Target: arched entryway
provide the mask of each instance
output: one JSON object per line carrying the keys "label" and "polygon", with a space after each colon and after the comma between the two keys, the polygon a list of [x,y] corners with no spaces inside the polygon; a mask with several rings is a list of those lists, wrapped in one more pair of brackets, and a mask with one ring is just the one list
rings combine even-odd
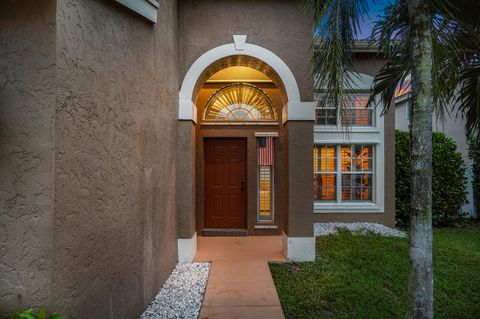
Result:
{"label": "arched entryway", "polygon": [[[179,95],[179,159],[179,191],[178,207],[179,229],[179,261],[187,261],[192,259],[195,251],[196,235],[270,235],[289,234],[288,225],[293,225],[289,207],[295,200],[290,198],[291,176],[296,176],[295,169],[289,176],[289,160],[305,155],[301,163],[311,170],[310,158],[311,148],[308,141],[312,140],[313,130],[305,136],[307,148],[293,157],[289,155],[288,146],[295,132],[307,131],[296,127],[311,127],[313,118],[313,102],[301,102],[298,87],[294,77],[287,65],[274,53],[257,45],[246,43],[244,36],[234,36],[234,43],[221,46],[207,52],[195,61],[186,74]],[[310,228],[308,217],[303,216],[303,222]],[[307,199],[306,211],[312,213]],[[311,231],[305,231],[306,237],[310,238]],[[290,121],[298,121],[299,124],[286,124]]]}

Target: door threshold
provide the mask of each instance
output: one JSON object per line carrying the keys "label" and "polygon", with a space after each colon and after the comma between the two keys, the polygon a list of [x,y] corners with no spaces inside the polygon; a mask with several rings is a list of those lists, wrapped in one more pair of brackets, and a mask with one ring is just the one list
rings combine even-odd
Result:
{"label": "door threshold", "polygon": [[245,229],[228,229],[210,228],[206,228],[202,230],[202,236],[208,237],[223,236],[247,236],[249,232]]}

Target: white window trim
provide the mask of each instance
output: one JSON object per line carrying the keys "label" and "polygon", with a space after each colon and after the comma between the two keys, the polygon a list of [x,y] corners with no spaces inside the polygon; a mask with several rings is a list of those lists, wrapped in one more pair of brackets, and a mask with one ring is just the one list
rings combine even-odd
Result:
{"label": "white window trim", "polygon": [[117,0],[115,1],[125,6],[146,18],[152,22],[157,23],[158,14],[159,2],[158,0]]}
{"label": "white window trim", "polygon": [[375,182],[374,186],[373,203],[369,202],[342,202],[338,203],[328,202],[314,201],[313,208],[313,213],[384,213],[385,209],[385,167],[384,163],[385,159],[384,136],[384,120],[381,114],[383,108],[379,99],[375,101],[377,106],[374,110],[374,120],[375,126],[367,127],[353,127],[347,128],[315,125],[314,130],[314,144],[321,144],[347,145],[358,144],[370,144],[374,145],[374,169]]}

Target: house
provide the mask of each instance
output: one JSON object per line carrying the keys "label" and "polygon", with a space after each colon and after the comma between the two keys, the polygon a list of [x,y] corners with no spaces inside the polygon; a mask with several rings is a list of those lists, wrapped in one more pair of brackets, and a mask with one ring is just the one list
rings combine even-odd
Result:
{"label": "house", "polygon": [[[474,202],[473,179],[473,161],[469,157],[469,147],[465,129],[466,125],[464,118],[463,117],[452,112],[453,113],[447,114],[442,118],[434,114],[433,129],[434,131],[441,132],[452,139],[457,145],[458,152],[460,152],[466,165],[466,176],[468,180],[467,187],[467,195],[468,203],[462,206],[462,210],[469,218],[477,218]],[[404,86],[398,88],[395,94],[395,128],[404,131],[409,131],[411,111],[411,105],[410,84],[409,79],[402,85]]]}
{"label": "house", "polygon": [[[339,115],[320,91],[314,96],[310,64],[312,29],[310,17],[301,10],[295,0],[222,1],[204,0],[43,0],[5,0],[0,3],[0,195],[2,203],[0,217],[0,315],[7,315],[14,307],[43,305],[74,318],[132,318],[138,316],[162,285],[176,263],[193,259],[198,235],[283,235],[284,253],[291,260],[313,260],[315,255],[313,223],[333,221],[368,221],[393,226],[395,208],[394,111],[381,118],[379,109],[364,109],[373,76],[383,63],[369,47],[358,45],[355,87],[350,93],[351,112]],[[341,125],[351,123],[348,133]]]}

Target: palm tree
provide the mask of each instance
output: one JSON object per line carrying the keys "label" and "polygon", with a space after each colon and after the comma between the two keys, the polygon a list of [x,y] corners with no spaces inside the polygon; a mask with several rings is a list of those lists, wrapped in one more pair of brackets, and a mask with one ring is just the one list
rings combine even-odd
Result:
{"label": "palm tree", "polygon": [[[380,95],[386,108],[390,105],[397,85],[402,84],[407,76],[411,75],[412,97],[411,144],[412,151],[410,263],[408,318],[433,318],[433,274],[432,251],[432,175],[432,118],[435,105],[439,114],[455,111],[467,118],[467,132],[474,135],[479,129],[480,102],[479,21],[476,0],[398,0],[386,8],[382,19],[375,26],[372,39],[386,59],[386,63],[375,77],[373,91],[369,103],[373,103],[375,96]],[[313,66],[316,87],[327,87],[329,99],[335,101],[340,112],[344,112],[344,91],[351,88],[354,56],[355,39],[360,23],[368,9],[368,0],[300,0],[301,4],[313,14],[314,26],[318,33],[314,43]],[[455,106],[449,109],[448,105]]]}

